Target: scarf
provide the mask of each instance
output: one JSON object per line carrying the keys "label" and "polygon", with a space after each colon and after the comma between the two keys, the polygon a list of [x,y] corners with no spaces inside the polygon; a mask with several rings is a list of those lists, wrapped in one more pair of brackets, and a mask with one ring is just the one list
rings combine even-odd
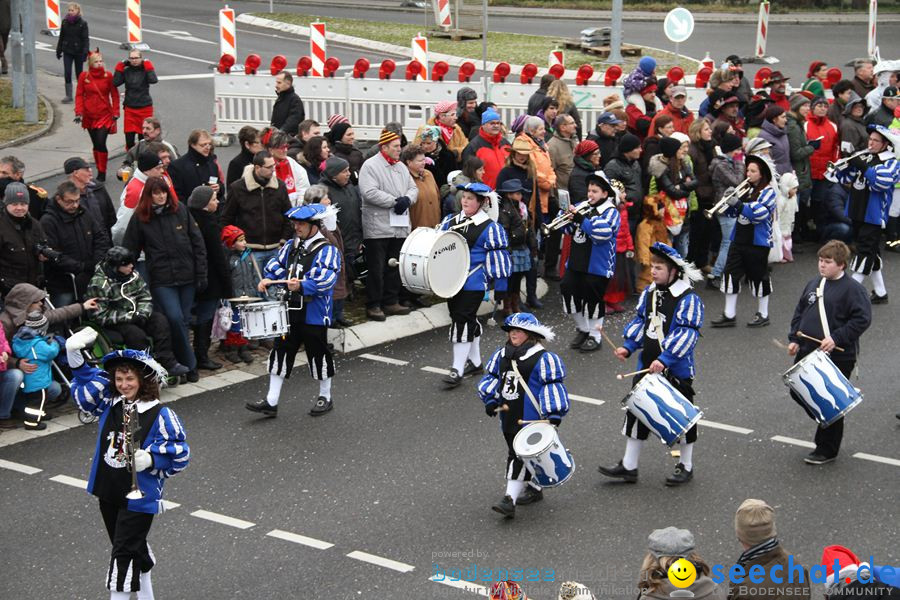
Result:
{"label": "scarf", "polygon": [[780,544],[776,536],[746,550],[738,559],[738,564],[744,564],[770,552]]}
{"label": "scarf", "polygon": [[66,22],[70,24],[72,24],[77,23],[80,19],[80,15],[71,15],[67,14],[65,17]]}
{"label": "scarf", "polygon": [[398,163],[399,161],[395,159],[392,158],[385,153],[384,150],[380,150],[381,154],[388,164],[392,166]]}
{"label": "scarf", "polygon": [[293,174],[293,172],[288,160],[286,158],[280,161],[276,161],[275,173],[277,178],[285,184],[289,195],[296,192],[296,186]]}
{"label": "scarf", "polygon": [[699,148],[704,156],[709,166],[715,156],[715,149],[716,143],[712,140],[708,140],[710,141],[700,139],[699,144]]}
{"label": "scarf", "polygon": [[513,346],[509,341],[505,345],[505,357],[511,360],[518,360],[526,354],[536,343],[530,339],[518,346]]}
{"label": "scarf", "polygon": [[436,121],[437,126],[440,130],[441,136],[445,144],[449,145],[450,141],[452,138],[455,128],[454,126],[448,126]]}
{"label": "scarf", "polygon": [[541,150],[546,150],[546,145],[544,140],[542,139],[537,138],[530,134],[527,134],[530,139],[532,139]]}
{"label": "scarf", "polygon": [[101,67],[95,67],[90,67],[89,71],[90,75],[96,79],[101,79],[105,77],[106,73],[105,68]]}

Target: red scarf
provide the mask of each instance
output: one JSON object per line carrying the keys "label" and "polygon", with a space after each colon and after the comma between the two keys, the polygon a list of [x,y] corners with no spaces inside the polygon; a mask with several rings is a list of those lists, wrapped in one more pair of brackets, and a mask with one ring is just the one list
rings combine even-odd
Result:
{"label": "red scarf", "polygon": [[455,128],[454,126],[448,126],[443,124],[439,122],[436,122],[437,126],[440,128],[441,134],[445,144],[449,145],[451,139],[453,135]]}
{"label": "red scarf", "polygon": [[388,163],[391,166],[398,163],[399,161],[392,158],[385,153],[383,149],[382,148],[381,153],[383,157]]}
{"label": "red scarf", "polygon": [[276,167],[275,169],[276,177],[284,183],[287,189],[288,194],[296,193],[296,186],[292,169],[289,162],[286,158],[280,161],[276,161]]}
{"label": "red scarf", "polygon": [[101,67],[95,67],[97,66],[89,68],[89,73],[93,78],[101,79],[105,77],[106,73],[105,68]]}

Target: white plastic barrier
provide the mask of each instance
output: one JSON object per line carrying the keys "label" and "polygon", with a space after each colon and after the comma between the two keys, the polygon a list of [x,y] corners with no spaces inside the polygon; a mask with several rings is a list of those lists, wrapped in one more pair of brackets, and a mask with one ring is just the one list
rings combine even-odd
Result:
{"label": "white plastic barrier", "polygon": [[[303,100],[306,116],[324,124],[332,114],[345,114],[353,125],[358,140],[377,140],[385,123],[393,121],[402,123],[407,137],[411,137],[432,115],[433,105],[442,100],[455,101],[457,92],[461,87],[471,87],[477,91],[480,99],[486,97],[495,103],[505,123],[510,124],[516,116],[525,112],[529,97],[538,89],[538,84],[488,83],[483,80],[467,83],[451,82],[363,79],[354,79],[349,74],[343,78],[294,78],[294,87]],[[218,133],[235,135],[244,124],[263,128],[269,124],[275,98],[274,77],[266,74],[246,75],[241,73],[225,74],[216,73],[214,80],[216,129]],[[591,130],[603,108],[602,100],[614,92],[622,96],[622,88],[596,85],[580,86],[570,84],[569,88],[580,114],[585,131]],[[688,87],[688,107],[695,111],[706,96],[706,90]]]}

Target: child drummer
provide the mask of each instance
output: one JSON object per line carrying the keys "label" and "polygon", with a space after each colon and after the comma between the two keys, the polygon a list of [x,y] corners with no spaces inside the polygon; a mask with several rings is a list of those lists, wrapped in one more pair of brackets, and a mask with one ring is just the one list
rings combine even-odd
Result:
{"label": "child drummer", "polygon": [[504,497],[492,509],[508,518],[514,518],[516,505],[524,505],[543,500],[541,488],[530,482],[531,475],[513,449],[513,440],[523,426],[519,421],[547,420],[557,427],[569,409],[567,390],[563,382],[566,374],[565,366],[558,355],[545,349],[541,340],[553,341],[553,330],[541,324],[531,313],[519,313],[507,316],[502,329],[508,333],[508,342],[493,354],[488,362],[486,371],[478,386],[479,395],[484,403],[486,413],[490,418],[499,414],[501,431],[508,446],[506,466],[506,491]]}
{"label": "child drummer", "polygon": [[[695,373],[694,352],[704,317],[704,303],[694,291],[691,283],[702,279],[702,273],[691,263],[686,262],[674,248],[656,241],[651,248],[651,283],[642,293],[637,308],[637,314],[624,328],[624,345],[615,350],[617,357],[624,362],[635,351],[640,350],[637,368],[655,374],[661,374],[692,403],[694,398],[693,381]],[[599,466],[599,473],[634,484],[637,480],[639,457],[643,441],[648,438],[650,430],[630,412],[626,412],[623,434],[627,437],[624,458],[612,467]],[[681,441],[681,459],[672,475],[666,479],[666,486],[677,486],[689,482],[693,476],[692,454],[698,431],[694,424]],[[633,383],[637,384],[645,373],[635,376]]]}
{"label": "child drummer", "polygon": [[[859,339],[871,323],[871,301],[864,286],[851,277],[844,274],[852,252],[843,241],[831,240],[818,250],[818,268],[820,276],[811,280],[802,292],[791,322],[788,351],[790,355],[795,357],[795,364],[818,348],[827,352],[835,366],[849,379],[856,363]],[[843,433],[843,418],[839,418],[826,428],[817,428],[814,439],[816,447],[804,460],[807,464],[820,465],[834,461],[839,451]],[[790,395],[809,412],[793,390]],[[808,338],[814,338],[822,342],[813,341]]]}

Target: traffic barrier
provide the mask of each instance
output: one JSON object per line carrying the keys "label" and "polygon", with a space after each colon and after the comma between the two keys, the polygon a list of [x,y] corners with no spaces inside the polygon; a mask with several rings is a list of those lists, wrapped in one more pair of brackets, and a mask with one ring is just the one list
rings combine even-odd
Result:
{"label": "traffic barrier", "polygon": [[230,73],[235,64],[236,61],[234,56],[230,54],[222,54],[218,63],[217,68],[218,72],[225,74]]}
{"label": "traffic barrier", "polygon": [[756,58],[763,58],[766,54],[766,49],[768,29],[768,22],[770,5],[768,0],[763,0],[760,4],[758,19],[757,36],[755,55]]}
{"label": "traffic barrier", "polygon": [[394,61],[389,59],[385,59],[382,63],[379,69],[379,79],[384,80],[389,80],[391,75],[396,69],[396,65]]}
{"label": "traffic barrier", "polygon": [[321,22],[310,23],[310,55],[312,62],[311,73],[313,77],[322,77],[324,73],[324,65],[326,58],[326,24]]}
{"label": "traffic barrier", "polygon": [[126,18],[127,42],[120,46],[124,49],[149,50],[149,46],[142,41],[142,35],[141,0],[126,0]]}
{"label": "traffic barrier", "polygon": [[565,69],[564,65],[560,64],[556,64],[549,68],[549,73],[558,79],[562,79],[565,74]]}
{"label": "traffic barrier", "polygon": [[353,78],[364,78],[366,73],[370,69],[370,64],[368,60],[364,58],[358,58],[354,65],[353,74]]}
{"label": "traffic barrier", "polygon": [[340,67],[340,62],[338,58],[334,57],[328,57],[325,62],[323,73],[323,77],[333,77],[336,72]]}
{"label": "traffic barrier", "polygon": [[302,77],[307,77],[312,66],[312,59],[307,56],[299,57],[296,68],[296,72],[297,76]]}
{"label": "traffic barrier", "polygon": [[433,4],[435,8],[436,21],[439,27],[445,30],[448,30],[452,28],[452,21],[450,7],[450,0],[433,0]]}
{"label": "traffic barrier", "polygon": [[219,12],[220,51],[222,55],[229,54],[236,60],[237,56],[236,41],[236,37],[235,14],[234,10],[225,5]]}
{"label": "traffic barrier", "polygon": [[46,34],[58,37],[59,35],[61,21],[60,18],[60,9],[58,0],[45,0],[45,27],[42,31]]}
{"label": "traffic barrier", "polygon": [[261,57],[256,54],[251,54],[246,57],[244,64],[244,70],[247,75],[256,75],[261,64]]}
{"label": "traffic barrier", "polygon": [[684,72],[682,68],[678,66],[674,66],[669,69],[666,75],[667,80],[671,83],[676,83],[676,84],[684,78]]}
{"label": "traffic barrier", "polygon": [[510,72],[510,67],[509,63],[504,62],[500,62],[494,70],[493,75],[493,81],[496,83],[504,83],[506,78]]}
{"label": "traffic barrier", "polygon": [[877,0],[870,0],[869,5],[868,34],[867,52],[870,58],[874,58],[878,55],[877,48],[876,32],[877,18]]}
{"label": "traffic barrier", "polygon": [[432,81],[443,81],[445,76],[449,71],[449,64],[444,61],[437,61],[432,68],[431,77]]}
{"label": "traffic barrier", "polygon": [[458,81],[462,83],[469,82],[471,77],[474,73],[476,69],[474,64],[470,61],[466,61],[459,67],[458,74]]}
{"label": "traffic barrier", "polygon": [[537,75],[538,69],[537,65],[533,63],[528,63],[524,65],[520,75],[520,83],[524,84],[528,84],[532,83],[533,79]]}
{"label": "traffic barrier", "polygon": [[583,86],[588,85],[589,81],[594,74],[593,67],[588,64],[583,64],[578,70],[576,76],[576,85]]}
{"label": "traffic barrier", "polygon": [[412,59],[419,64],[419,71],[415,74],[419,80],[427,80],[428,76],[428,42],[426,38],[420,34],[412,39]]}
{"label": "traffic barrier", "polygon": [[421,72],[423,65],[416,60],[413,60],[408,63],[405,73],[406,80],[421,80]]}
{"label": "traffic barrier", "polygon": [[283,55],[276,55],[272,60],[270,64],[270,73],[273,77],[278,74],[286,68],[287,64],[287,58]]}
{"label": "traffic barrier", "polygon": [[622,70],[620,66],[616,65],[611,65],[604,74],[604,86],[611,87],[615,86],[618,80],[622,75]]}
{"label": "traffic barrier", "polygon": [[564,51],[558,48],[556,48],[549,53],[548,60],[548,67],[551,68],[557,65],[561,65],[564,67],[565,62],[564,59]]}

